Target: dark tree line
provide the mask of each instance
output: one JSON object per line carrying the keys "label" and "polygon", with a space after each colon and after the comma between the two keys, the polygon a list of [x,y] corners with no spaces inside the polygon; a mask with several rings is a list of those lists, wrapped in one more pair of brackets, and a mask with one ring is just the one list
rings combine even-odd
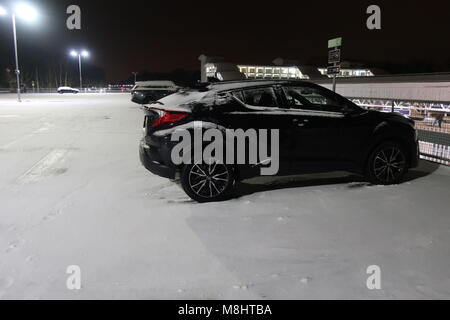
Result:
{"label": "dark tree line", "polygon": [[[55,88],[61,86],[66,86],[79,87],[79,73],[78,60],[70,57],[66,54],[49,54],[42,50],[34,48],[30,50],[23,49],[19,51],[20,75],[21,83],[26,85],[29,88]],[[83,82],[83,87],[92,86],[106,86],[105,74],[104,70],[92,64],[87,60],[83,60],[82,64]],[[16,88],[16,80],[14,58],[11,56],[0,61],[0,87],[7,88]]]}

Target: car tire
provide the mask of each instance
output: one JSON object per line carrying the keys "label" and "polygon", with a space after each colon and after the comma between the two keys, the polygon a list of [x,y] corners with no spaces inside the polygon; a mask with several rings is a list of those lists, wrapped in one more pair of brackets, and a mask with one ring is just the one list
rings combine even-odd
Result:
{"label": "car tire", "polygon": [[407,164],[408,162],[407,153],[404,147],[401,143],[394,141],[388,141],[380,144],[372,151],[368,159],[366,169],[366,176],[368,181],[373,184],[383,185],[399,184],[407,171]]}
{"label": "car tire", "polygon": [[181,186],[187,195],[192,199],[198,202],[210,202],[226,200],[230,196],[234,183],[234,172],[231,166],[213,161],[212,161],[186,165],[181,170],[180,180]]}

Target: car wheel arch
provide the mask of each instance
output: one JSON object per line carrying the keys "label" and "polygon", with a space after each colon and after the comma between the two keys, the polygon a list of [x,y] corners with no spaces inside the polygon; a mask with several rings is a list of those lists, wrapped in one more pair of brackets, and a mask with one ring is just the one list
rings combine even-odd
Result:
{"label": "car wheel arch", "polygon": [[[376,125],[370,137],[369,141],[368,146],[365,150],[363,159],[364,159],[363,164],[365,169],[368,158],[373,150],[383,143],[390,141],[394,141],[399,143],[403,145],[408,153],[409,151],[408,141],[405,137],[407,136],[406,128],[399,124],[394,125],[389,121],[383,121]],[[408,154],[408,158],[410,159],[410,154]]]}

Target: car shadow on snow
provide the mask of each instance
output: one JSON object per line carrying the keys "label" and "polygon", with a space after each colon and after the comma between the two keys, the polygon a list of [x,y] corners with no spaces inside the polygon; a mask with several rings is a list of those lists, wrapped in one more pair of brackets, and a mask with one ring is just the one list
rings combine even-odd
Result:
{"label": "car shadow on snow", "polygon": [[404,182],[409,182],[429,175],[436,171],[440,166],[440,164],[433,162],[432,162],[425,160],[420,160],[419,162],[419,166],[416,168],[412,169],[405,175]]}
{"label": "car shadow on snow", "polygon": [[[342,184],[348,184],[347,188],[358,188],[372,185],[365,181],[364,177],[344,172],[328,172],[330,173],[311,174],[299,175],[282,177],[274,176],[259,177],[246,180],[238,183],[233,194],[233,198],[238,198],[260,192],[277,190],[290,188],[309,187]],[[439,164],[423,160],[421,160],[418,167],[408,171],[404,178],[404,182],[410,182],[423,177],[430,175],[439,168]]]}

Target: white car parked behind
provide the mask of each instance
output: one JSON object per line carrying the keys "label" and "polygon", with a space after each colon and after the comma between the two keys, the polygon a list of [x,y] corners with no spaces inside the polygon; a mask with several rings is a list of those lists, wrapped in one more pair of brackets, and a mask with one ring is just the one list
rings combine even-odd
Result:
{"label": "white car parked behind", "polygon": [[57,92],[61,94],[66,93],[72,93],[76,94],[80,92],[80,90],[78,89],[65,86],[61,87],[60,86],[57,90]]}

